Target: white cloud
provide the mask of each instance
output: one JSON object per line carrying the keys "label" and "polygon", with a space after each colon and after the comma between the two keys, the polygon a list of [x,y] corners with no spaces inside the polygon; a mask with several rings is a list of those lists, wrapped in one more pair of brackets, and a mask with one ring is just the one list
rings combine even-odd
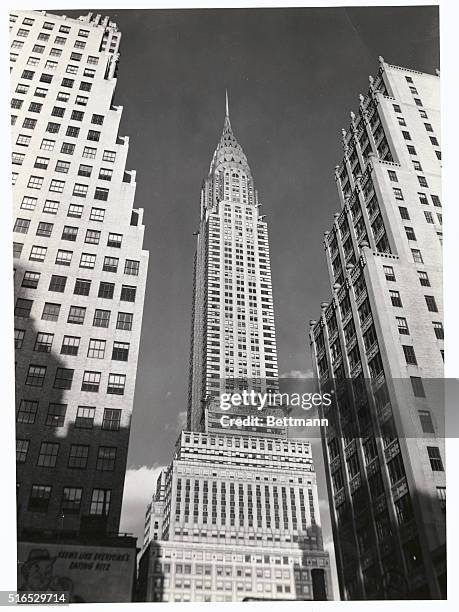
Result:
{"label": "white cloud", "polygon": [[138,544],[141,546],[144,528],[145,511],[148,504],[156,487],[156,480],[164,466],[156,464],[150,467],[146,466],[128,469],[126,473],[124,488],[123,503],[121,515],[120,531],[133,534],[139,538]]}
{"label": "white cloud", "polygon": [[311,379],[314,377],[313,372],[312,370],[303,371],[297,370],[292,370],[287,372],[280,374],[280,378],[285,378],[306,379]]}
{"label": "white cloud", "polygon": [[184,410],[179,412],[176,416],[175,422],[170,423],[166,423],[165,428],[168,431],[174,431],[179,433],[185,428],[187,419],[187,412],[188,411]]}

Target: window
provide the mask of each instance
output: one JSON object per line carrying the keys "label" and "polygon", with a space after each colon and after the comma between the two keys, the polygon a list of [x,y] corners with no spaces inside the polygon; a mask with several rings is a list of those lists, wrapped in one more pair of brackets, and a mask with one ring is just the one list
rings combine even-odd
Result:
{"label": "window", "polygon": [[92,166],[82,164],[81,163],[79,167],[78,174],[79,176],[90,177],[91,175],[92,170]]}
{"label": "window", "polygon": [[32,189],[39,189],[42,187],[43,181],[43,177],[31,176],[29,179],[27,187],[31,188]]}
{"label": "window", "polygon": [[46,419],[46,425],[53,427],[63,427],[64,425],[67,405],[58,403],[51,403],[50,402]]}
{"label": "window", "polygon": [[73,195],[78,197],[82,197],[85,198],[87,194],[88,189],[87,185],[75,183],[73,190]]}
{"label": "window", "polygon": [[410,379],[414,396],[417,397],[426,397],[421,377],[411,376]]}
{"label": "window", "polygon": [[77,279],[75,283],[74,292],[74,294],[88,296],[90,291],[91,282],[90,280],[82,279]]}
{"label": "window", "polygon": [[72,52],[70,56],[70,59],[74,61],[80,61],[82,57],[82,54],[80,53]]}
{"label": "window", "polygon": [[63,494],[61,504],[61,512],[63,516],[70,514],[79,514],[80,512],[81,501],[83,489],[82,488],[68,487],[63,487]]}
{"label": "window", "polygon": [[439,449],[438,447],[428,446],[427,449],[431,467],[432,471],[444,471],[443,465]]}
{"label": "window", "polygon": [[63,78],[61,85],[64,87],[68,88],[72,88],[74,84],[74,80],[72,79],[67,78]]}
{"label": "window", "polygon": [[97,208],[92,206],[90,216],[90,220],[99,222],[103,222],[105,214],[105,209]]}
{"label": "window", "polygon": [[428,187],[428,184],[426,178],[423,176],[418,176],[418,181],[420,185],[420,186],[424,187]]}
{"label": "window", "polygon": [[437,307],[435,298],[436,297],[427,295],[423,297],[425,297],[426,304],[429,312],[438,312],[438,307]]}
{"label": "window", "polygon": [[82,253],[81,255],[79,267],[84,268],[93,269],[95,266],[96,259],[96,255],[87,253]]}
{"label": "window", "polygon": [[67,322],[70,323],[81,325],[84,323],[86,308],[77,306],[70,306]]}
{"label": "window", "polygon": [[403,349],[405,357],[406,363],[409,365],[417,365],[417,362],[415,354],[414,347],[410,345],[403,345]]}
{"label": "window", "polygon": [[17,439],[16,442],[16,462],[20,463],[24,463],[26,460],[30,442],[29,440]]}
{"label": "window", "polygon": [[444,340],[444,331],[443,324],[440,322],[433,322],[433,326],[436,338],[440,340]]}
{"label": "window", "polygon": [[99,327],[108,328],[110,319],[110,311],[108,310],[96,309],[95,312],[93,322],[93,326]]}
{"label": "window", "polygon": [[104,188],[96,187],[94,197],[94,199],[102,200],[103,201],[107,201],[109,193],[109,190]]}
{"label": "window", "polygon": [[131,302],[135,302],[136,292],[136,287],[134,286],[129,286],[123,285],[121,289],[121,293],[120,300],[123,301]]}
{"label": "window", "polygon": [[407,131],[402,131],[402,134],[405,140],[411,140],[411,137],[409,132]]}
{"label": "window", "polygon": [[[92,85],[91,83],[82,81],[80,84],[80,90],[83,91],[87,91],[87,92],[91,91]],[[76,43],[74,44],[76,44],[80,41],[76,41]]]}
{"label": "window", "polygon": [[44,222],[39,222],[36,233],[37,236],[40,236],[48,238],[50,237],[52,233],[53,225],[52,223]]}
{"label": "window", "polygon": [[65,250],[59,249],[57,253],[55,263],[61,265],[70,266],[71,261],[72,259],[73,253],[74,252]]}
{"label": "window", "polygon": [[424,215],[427,223],[431,224],[435,223],[434,222],[433,214],[429,211],[424,211]]}
{"label": "window", "polygon": [[399,291],[393,290],[389,291],[389,292],[392,305],[396,307],[402,307],[402,302],[401,300]]}
{"label": "window", "polygon": [[96,56],[88,56],[87,61],[87,63],[93,65],[97,65],[98,63],[99,58]]}
{"label": "window", "polygon": [[12,152],[12,163],[18,165],[22,165],[23,161],[25,157],[25,154]]}
{"label": "window", "polygon": [[393,188],[394,195],[396,200],[404,200],[403,194],[401,189],[399,188]]}
{"label": "window", "polygon": [[106,516],[109,514],[111,494],[111,491],[107,489],[93,489],[93,490],[90,508],[90,514],[93,515]]}
{"label": "window", "polygon": [[74,121],[82,121],[84,117],[84,112],[82,111],[77,110],[73,110],[71,116],[71,120]]}
{"label": "window", "polygon": [[84,371],[82,382],[81,390],[87,392],[97,392],[99,391],[101,376],[101,372],[89,371]]}
{"label": "window", "polygon": [[70,162],[66,162],[61,160],[58,160],[56,164],[55,171],[57,172],[64,173],[68,173],[70,166]]}
{"label": "window", "polygon": [[39,246],[33,245],[35,246],[32,246],[29,258],[30,261],[44,262],[47,250],[47,249],[48,248]]}
{"label": "window", "polygon": [[76,104],[86,106],[87,104],[88,98],[84,96],[78,95],[75,102]]}
{"label": "window", "polygon": [[105,351],[106,341],[98,339],[90,339],[88,349],[87,357],[91,358],[102,359],[105,357]]}
{"label": "window", "polygon": [[47,139],[43,139],[41,143],[40,149],[43,150],[47,150],[51,151],[54,149],[55,141]]}
{"label": "window", "polygon": [[68,217],[77,218],[81,218],[82,216],[83,210],[83,206],[75,204],[70,204],[69,207],[67,215]]}
{"label": "window", "polygon": [[392,266],[384,265],[383,268],[386,280],[389,281],[396,281],[396,280],[393,267]]}
{"label": "window", "polygon": [[112,360],[128,361],[129,351],[129,343],[119,342],[116,341],[113,343]]}
{"label": "window", "polygon": [[22,127],[26,129],[34,129],[38,120],[30,118],[25,118],[23,122],[23,123]]}
{"label": "window", "polygon": [[434,206],[439,207],[441,207],[441,203],[440,198],[436,195],[431,195],[432,201]]}
{"label": "window", "polygon": [[91,141],[99,141],[100,137],[100,131],[93,130],[89,130],[88,132],[87,139]]}
{"label": "window", "polygon": [[61,147],[61,153],[71,155],[73,154],[75,149],[75,145],[71,143],[64,142]]}
{"label": "window", "polygon": [[91,230],[88,229],[86,232],[85,241],[85,243],[91,244],[95,244],[95,245],[99,244],[100,237],[101,231]]}
{"label": "window", "polygon": [[99,125],[102,125],[104,120],[104,115],[94,114],[92,116],[91,123]]}
{"label": "window", "polygon": [[57,179],[52,179],[50,184],[49,191],[53,192],[62,193],[64,189],[65,183],[64,181],[56,180]]}
{"label": "window", "polygon": [[416,249],[411,249],[413,260],[416,263],[423,263],[423,260],[422,255],[420,250]]}
{"label": "window", "polygon": [[431,142],[432,145],[435,146],[439,146],[439,143],[437,138],[432,136],[429,137],[429,138]]}
{"label": "window", "polygon": [[53,303],[45,303],[42,314],[42,320],[57,321],[58,319],[61,305]]}
{"label": "window", "polygon": [[18,317],[25,318],[29,317],[33,302],[34,301],[22,298],[17,298],[14,313],[14,315]]}
{"label": "window", "polygon": [[102,281],[99,285],[98,297],[108,299],[113,299],[115,284],[113,283],[104,282]]}
{"label": "window", "polygon": [[416,241],[416,238],[415,233],[413,228],[408,226],[405,226],[405,232],[408,240]]}
{"label": "window", "polygon": [[30,220],[28,219],[21,218],[17,218],[13,229],[14,232],[26,234],[28,231],[30,224]]}
{"label": "window", "polygon": [[78,406],[75,423],[75,427],[81,429],[93,429],[96,408],[94,407]]}
{"label": "window", "polygon": [[54,388],[70,390],[72,386],[74,371],[75,370],[67,368],[63,368],[57,367],[56,372],[54,383]]}
{"label": "window", "polygon": [[69,454],[68,463],[68,468],[81,469],[86,469],[89,453],[89,446],[83,445],[77,445],[73,444],[75,445],[71,445]]}
{"label": "window", "polygon": [[124,330],[128,330],[128,331],[132,329],[133,318],[133,314],[131,313],[119,312],[118,314],[116,328],[119,329]]}
{"label": "window", "polygon": [[34,348],[35,351],[49,353],[51,350],[54,337],[54,334],[42,332],[38,332],[36,336],[36,340]]}
{"label": "window", "polygon": [[24,135],[19,135],[17,139],[16,144],[20,146],[28,146],[32,137]]}
{"label": "window", "polygon": [[37,157],[35,161],[34,166],[36,168],[43,169],[47,169],[49,162],[49,158],[41,157]]}
{"label": "window", "polygon": [[69,98],[70,100],[70,95],[68,92],[64,92],[60,91],[59,93],[58,91],[57,98],[55,98],[59,101],[68,102]]}
{"label": "window", "polygon": [[397,117],[398,121],[398,124],[401,126],[406,126],[406,122],[404,118],[402,117]]}
{"label": "window", "polygon": [[413,160],[413,166],[416,171],[422,171],[422,168],[420,162],[417,160]]}
{"label": "window", "polygon": [[102,425],[102,429],[104,430],[119,431],[120,427],[121,415],[121,409],[111,409],[105,408],[104,411]]}
{"label": "window", "polygon": [[36,416],[38,409],[38,401],[26,400],[22,400],[18,409],[16,417],[16,422],[24,424],[34,424]]}
{"label": "window", "polygon": [[117,258],[105,256],[104,259],[103,267],[103,271],[112,272],[117,272],[118,265],[119,259]]}
{"label": "window", "polygon": [[400,334],[405,335],[409,335],[409,330],[406,318],[402,317],[396,317],[397,325],[399,333]]}
{"label": "window", "polygon": [[430,412],[427,410],[419,410],[418,413],[423,433],[430,433],[434,434],[435,432]]}
{"label": "window", "polygon": [[52,214],[57,214],[59,206],[59,202],[56,201],[46,200],[43,207],[43,213]]}
{"label": "window", "polygon": [[61,354],[69,355],[74,356],[78,355],[79,346],[80,342],[80,338],[78,337],[64,335],[61,348]]}
{"label": "window", "polygon": [[46,131],[53,134],[58,133],[60,128],[60,124],[52,122],[49,122],[47,126]]}
{"label": "window", "polygon": [[66,136],[76,138],[78,138],[80,130],[80,128],[78,127],[73,126],[69,126],[66,131]]}
{"label": "window", "polygon": [[109,233],[107,244],[107,246],[115,248],[121,248],[122,240],[122,236],[121,234]]}
{"label": "window", "polygon": [[52,487],[45,485],[32,485],[28,504],[27,509],[31,512],[47,512],[51,495]]}
{"label": "window", "polygon": [[104,150],[102,158],[103,161],[114,162],[116,157],[116,152],[107,150]]}
{"label": "window", "polygon": [[127,259],[126,258],[124,272],[125,274],[137,276],[139,273],[139,261]]}
{"label": "window", "polygon": [[14,332],[15,334],[15,349],[21,349],[22,347],[25,336],[25,330],[21,329],[15,328]]}
{"label": "window", "polygon": [[35,208],[37,202],[37,198],[34,197],[24,196],[22,200],[21,207],[21,209],[32,210],[32,212]]}
{"label": "window", "polygon": [[393,485],[399,481],[399,480],[405,476],[405,472],[402,458],[400,454],[397,454],[392,460],[387,463],[391,485]]}
{"label": "window", "polygon": [[124,395],[126,376],[122,374],[109,374],[109,377],[107,389],[107,394]]}
{"label": "window", "polygon": [[41,387],[43,386],[46,374],[46,367],[44,366],[33,365],[29,365],[29,367],[26,379],[25,384],[30,386]]}
{"label": "window", "polygon": [[65,107],[54,106],[51,113],[51,116],[62,118],[64,116],[65,112]]}
{"label": "window", "polygon": [[[95,70],[93,69],[85,68],[83,74],[83,76],[90,78],[94,78],[95,74]],[[98,117],[102,117],[102,121],[103,119],[103,117],[99,115],[96,116]],[[92,121],[92,123],[96,123],[97,122]],[[93,116],[94,118],[94,115]]]}
{"label": "window", "polygon": [[20,258],[20,257],[22,253],[23,243],[13,242],[13,258]]}
{"label": "window", "polygon": [[100,471],[114,471],[115,467],[116,455],[116,447],[109,447],[101,446],[98,450],[96,469]]}

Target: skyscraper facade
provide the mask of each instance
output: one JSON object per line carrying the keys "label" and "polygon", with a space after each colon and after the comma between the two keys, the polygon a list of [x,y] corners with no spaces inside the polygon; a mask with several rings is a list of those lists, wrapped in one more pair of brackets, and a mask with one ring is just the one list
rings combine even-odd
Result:
{"label": "skyscraper facade", "polygon": [[14,226],[14,257],[18,529],[118,532],[137,366],[148,258],[148,252],[143,249],[143,209],[134,209],[135,171],[126,170],[129,138],[117,135],[123,107],[113,105],[121,34],[114,23],[93,13],[77,19],[36,11],[19,11],[10,16],[11,52],[11,104]]}
{"label": "skyscraper facade", "polygon": [[[251,425],[226,429],[219,419],[223,413],[218,409],[220,394],[249,388],[261,392],[276,391],[278,387],[277,358],[267,228],[246,157],[231,128],[227,103],[223,131],[201,191],[201,210],[195,262],[188,416],[187,431],[182,432],[177,442],[174,459],[162,475],[163,495],[156,494],[147,512],[144,546],[139,568],[141,599],[171,601],[240,601],[245,599],[332,599],[328,553],[324,551],[320,523],[315,470],[309,441],[288,439],[286,429]],[[235,408],[240,415],[251,411]]]}
{"label": "skyscraper facade", "polygon": [[310,340],[319,388],[335,390],[337,402],[325,413],[331,425],[323,432],[323,446],[341,594],[346,599],[397,598],[445,598],[446,584],[445,549],[445,511],[444,426],[435,380],[443,377],[442,235],[439,77],[386,63],[381,57],[377,78],[371,78],[368,95],[360,97],[359,114],[351,113],[350,129],[342,134],[344,159],[334,172],[342,211],[336,213],[331,231],[325,232],[324,244],[333,299],[323,303],[320,319],[311,321]]}

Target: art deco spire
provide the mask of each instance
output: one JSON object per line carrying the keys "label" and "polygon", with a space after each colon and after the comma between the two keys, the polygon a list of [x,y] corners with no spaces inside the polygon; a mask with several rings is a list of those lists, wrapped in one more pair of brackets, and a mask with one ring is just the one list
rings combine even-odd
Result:
{"label": "art deco spire", "polygon": [[225,89],[225,116],[222,134],[213,156],[210,168],[210,172],[214,171],[217,167],[226,162],[231,162],[245,167],[249,170],[247,159],[232,130],[229,113],[228,91]]}

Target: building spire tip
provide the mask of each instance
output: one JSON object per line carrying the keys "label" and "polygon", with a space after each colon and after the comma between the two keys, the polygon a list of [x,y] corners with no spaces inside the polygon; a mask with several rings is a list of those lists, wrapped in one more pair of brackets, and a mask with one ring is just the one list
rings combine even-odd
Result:
{"label": "building spire tip", "polygon": [[225,89],[225,96],[226,108],[226,112],[225,117],[229,118],[229,108],[228,95],[228,91],[229,90]]}

